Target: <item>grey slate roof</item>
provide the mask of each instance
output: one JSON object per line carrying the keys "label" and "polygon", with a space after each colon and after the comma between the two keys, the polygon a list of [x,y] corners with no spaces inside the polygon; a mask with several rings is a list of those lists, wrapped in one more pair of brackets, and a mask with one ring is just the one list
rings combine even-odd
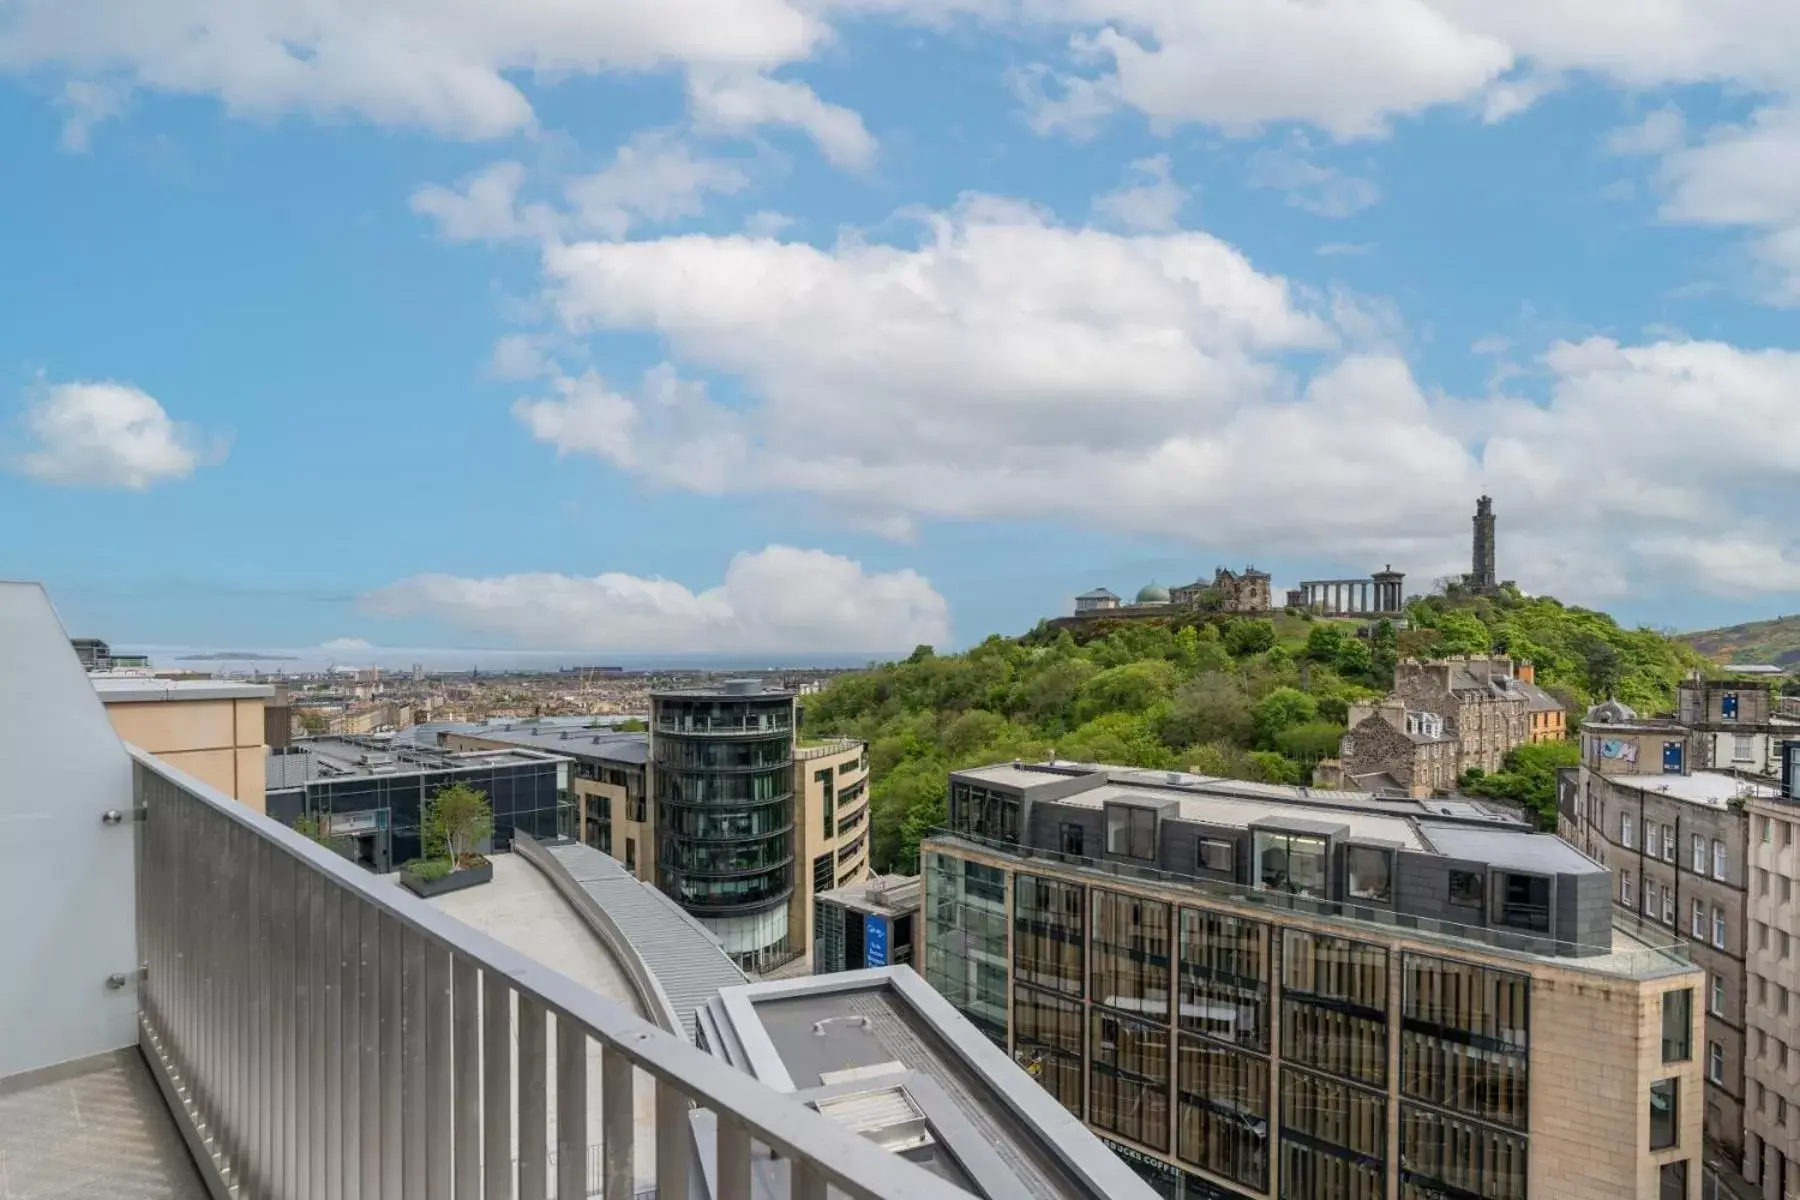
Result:
{"label": "grey slate roof", "polygon": [[1526,695],[1528,711],[1543,712],[1562,711],[1565,705],[1536,684],[1522,681],[1515,681],[1515,686]]}
{"label": "grey slate roof", "polygon": [[741,986],[748,980],[706,930],[668,897],[630,874],[619,861],[589,846],[576,843],[546,844],[546,849],[613,920],[666,993],[689,1040],[693,1040],[696,1010],[713,999],[723,988]]}

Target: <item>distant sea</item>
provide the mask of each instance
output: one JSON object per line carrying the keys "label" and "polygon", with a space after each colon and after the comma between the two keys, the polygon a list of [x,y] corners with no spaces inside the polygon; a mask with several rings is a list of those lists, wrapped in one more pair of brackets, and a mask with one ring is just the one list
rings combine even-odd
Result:
{"label": "distant sea", "polygon": [[317,647],[277,649],[271,648],[132,645],[113,644],[114,654],[145,654],[158,669],[177,669],[226,675],[315,673],[331,668],[379,667],[385,670],[409,670],[415,663],[434,673],[528,671],[551,672],[574,668],[614,667],[637,671],[746,671],[853,668],[903,657],[911,651],[840,654],[771,653],[757,654],[660,652],[528,651],[474,648]]}

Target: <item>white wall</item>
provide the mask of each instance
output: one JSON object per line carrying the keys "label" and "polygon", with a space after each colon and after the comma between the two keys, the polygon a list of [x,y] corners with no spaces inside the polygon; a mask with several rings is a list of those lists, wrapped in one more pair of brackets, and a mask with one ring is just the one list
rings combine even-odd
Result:
{"label": "white wall", "polygon": [[136,963],[134,856],[135,824],[102,825],[103,812],[131,809],[132,765],[41,586],[0,582],[0,1078],[136,1044],[136,984],[112,991],[104,983],[111,973],[133,973]]}

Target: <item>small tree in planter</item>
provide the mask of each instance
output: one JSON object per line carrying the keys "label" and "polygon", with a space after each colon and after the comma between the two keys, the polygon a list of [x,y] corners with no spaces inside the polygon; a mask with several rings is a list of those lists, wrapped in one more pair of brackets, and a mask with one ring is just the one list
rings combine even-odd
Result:
{"label": "small tree in planter", "polygon": [[441,789],[426,803],[422,823],[422,832],[426,857],[448,859],[452,870],[482,865],[485,861],[479,853],[479,847],[491,837],[493,832],[492,810],[485,793],[459,782]]}

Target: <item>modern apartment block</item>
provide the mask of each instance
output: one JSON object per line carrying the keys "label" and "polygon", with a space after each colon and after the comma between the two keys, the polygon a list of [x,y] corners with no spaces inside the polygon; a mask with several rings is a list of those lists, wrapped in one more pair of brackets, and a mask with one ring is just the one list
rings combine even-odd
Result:
{"label": "modern apartment block", "polygon": [[1800,846],[1800,740],[1786,741],[1777,756],[1785,766],[1782,790],[1774,797],[1759,795],[1748,801],[1750,887],[1748,920],[1747,1007],[1743,1174],[1767,1200],[1789,1200],[1800,1195]]}
{"label": "modern apartment block", "polygon": [[1693,769],[1697,744],[1710,736],[1671,718],[1641,717],[1628,706],[1612,701],[1592,707],[1582,725],[1581,761],[1559,803],[1559,834],[1612,871],[1616,906],[1689,941],[1694,964],[1706,971],[1704,1064],[1707,1083],[1706,1134],[1718,1160],[1735,1165],[1744,1153],[1746,1025],[1755,997],[1747,994],[1750,802],[1776,797],[1776,788],[1733,773]]}
{"label": "modern apartment block", "polygon": [[565,756],[574,761],[568,797],[575,837],[623,862],[639,878],[655,884],[713,931],[742,966],[762,971],[807,952],[813,941],[813,895],[866,879],[870,852],[867,752],[863,743],[851,739],[797,740],[795,692],[765,689],[756,681],[730,681],[718,689],[663,693],[653,697],[652,730],[646,734],[535,723],[444,730],[436,736],[443,747],[461,750],[519,747]]}
{"label": "modern apartment block", "polygon": [[949,828],[923,843],[925,978],[1168,1197],[1257,1200],[1693,1200],[1700,1195],[1703,976],[1676,939],[1615,912],[1607,869],[1555,837],[1483,803],[1379,797],[1084,764],[1009,764],[951,774]]}
{"label": "modern apartment block", "polygon": [[405,745],[373,737],[324,737],[298,740],[267,759],[267,813],[289,827],[305,816],[317,820],[321,834],[333,840],[352,861],[380,875],[424,854],[421,825],[425,804],[442,788],[461,783],[485,793],[493,811],[493,849],[507,850],[515,828],[539,838],[554,838],[571,819],[562,799],[568,787],[571,764],[569,758],[522,748],[451,751]]}
{"label": "modern apartment block", "polygon": [[735,959],[750,970],[765,970],[806,952],[810,942],[811,897],[819,882],[828,878],[831,886],[858,878],[867,870],[866,752],[860,743],[846,741],[796,748],[797,696],[752,679],[727,681],[720,687],[653,693],[649,750],[649,786],[654,808],[657,885],[712,931]]}

